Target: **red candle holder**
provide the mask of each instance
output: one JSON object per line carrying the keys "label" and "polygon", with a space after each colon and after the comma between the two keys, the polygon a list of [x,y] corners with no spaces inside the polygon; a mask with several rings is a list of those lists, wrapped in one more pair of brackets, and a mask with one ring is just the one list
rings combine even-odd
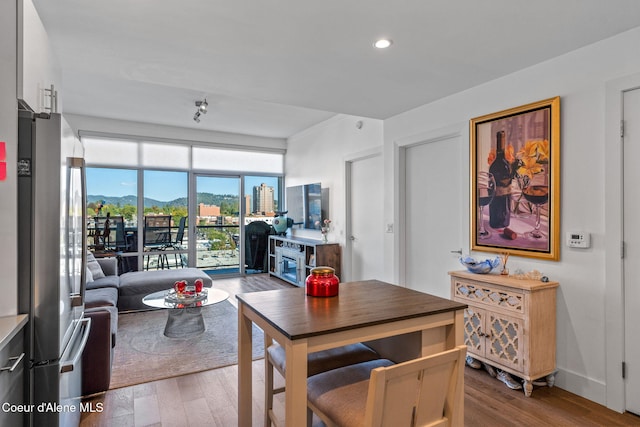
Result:
{"label": "red candle holder", "polygon": [[335,274],[334,268],[323,266],[312,268],[310,274],[306,279],[305,284],[306,294],[310,296],[321,297],[330,297],[338,295],[339,285],[339,279]]}

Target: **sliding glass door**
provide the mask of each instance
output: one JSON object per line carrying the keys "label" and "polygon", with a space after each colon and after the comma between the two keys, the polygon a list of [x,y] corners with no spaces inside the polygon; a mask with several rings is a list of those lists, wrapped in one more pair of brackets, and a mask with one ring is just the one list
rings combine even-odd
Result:
{"label": "sliding glass door", "polygon": [[142,230],[142,250],[144,254],[143,265],[143,270],[156,269],[185,268],[188,264],[187,251],[188,253],[189,240],[185,230],[188,223],[188,172],[157,170],[143,170],[144,203],[143,208],[144,215],[141,220]]}
{"label": "sliding glass door", "polygon": [[242,248],[241,239],[241,213],[240,208],[241,180],[239,176],[229,176],[195,175],[195,197],[191,198],[196,202],[191,210],[195,216],[193,231],[195,235],[195,245],[192,245],[192,253],[196,261],[195,266],[213,274],[236,274],[241,273],[241,252]]}

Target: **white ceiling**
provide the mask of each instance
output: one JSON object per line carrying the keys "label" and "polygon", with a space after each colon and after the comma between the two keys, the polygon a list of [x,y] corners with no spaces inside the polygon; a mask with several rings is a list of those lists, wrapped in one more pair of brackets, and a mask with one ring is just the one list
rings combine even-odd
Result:
{"label": "white ceiling", "polygon": [[[287,137],[338,113],[383,119],[562,54],[640,25],[640,0],[399,0],[383,2],[378,0],[327,0],[312,2],[297,0],[108,0],[33,0],[62,67],[64,111],[69,113],[273,137]],[[199,123],[194,123],[195,101],[207,97],[210,111]],[[394,39],[392,48],[378,51],[371,46],[375,39],[384,36]]]}

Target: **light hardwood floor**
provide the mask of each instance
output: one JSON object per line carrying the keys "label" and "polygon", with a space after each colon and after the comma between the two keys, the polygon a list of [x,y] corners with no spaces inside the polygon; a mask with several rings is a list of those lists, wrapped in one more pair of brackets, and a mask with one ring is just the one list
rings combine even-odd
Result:
{"label": "light hardwood floor", "polygon": [[[103,405],[103,412],[83,413],[81,427],[99,426],[112,427],[175,426],[179,427],[192,426],[228,427],[237,425],[237,365],[113,390],[88,400],[95,407],[98,402]],[[535,387],[531,397],[526,398],[522,391],[511,390],[482,370],[475,370],[467,367],[465,371],[465,426],[640,426],[640,417],[628,413],[620,414],[557,387]],[[216,284],[232,294],[257,290],[288,287],[285,283],[264,275],[257,275],[244,278],[216,280]],[[253,396],[253,426],[263,426],[264,379],[264,360],[254,361]],[[274,409],[278,414],[283,414],[283,394],[275,396]],[[322,423],[314,417],[314,427],[320,427]]]}

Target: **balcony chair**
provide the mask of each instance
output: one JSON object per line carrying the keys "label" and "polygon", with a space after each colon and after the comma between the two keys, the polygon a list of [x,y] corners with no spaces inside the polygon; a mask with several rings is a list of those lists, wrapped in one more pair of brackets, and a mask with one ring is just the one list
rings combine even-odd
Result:
{"label": "balcony chair", "polygon": [[[184,249],[182,247],[184,238],[185,228],[187,217],[182,217],[179,222],[178,231],[177,231],[175,239],[171,241],[171,243],[165,247],[165,250],[172,250],[176,251]],[[178,255],[180,258],[179,263],[181,268],[185,268],[186,264],[185,260],[182,253],[174,252],[174,264],[177,268],[178,264]]]}
{"label": "balcony chair", "polygon": [[463,412],[458,410],[464,402],[463,381],[466,346],[462,345],[447,351],[397,364],[385,359],[380,359],[344,367],[318,374],[308,378],[308,423],[311,423],[312,412],[317,414],[327,426],[364,426],[368,427],[397,426],[462,426],[464,422]]}
{"label": "balcony chair", "polygon": [[[165,249],[167,245],[171,245],[171,215],[152,215],[144,217],[144,231],[143,235],[144,251],[160,251]],[[157,268],[162,268],[163,270],[166,264],[168,268],[167,258],[165,254],[158,254],[158,259]],[[150,256],[147,254],[145,270],[149,269]]]}
{"label": "balcony chair", "polygon": [[[124,220],[122,216],[112,216],[98,216],[94,217],[94,224],[95,222],[94,233],[98,238],[102,246],[102,249],[109,251],[127,251],[127,245],[124,224]],[[108,230],[107,227],[107,219],[108,221]]]}
{"label": "balcony chair", "polygon": [[[308,354],[307,372],[309,376],[348,365],[381,359],[377,352],[364,344],[360,343],[356,343],[340,347]],[[279,393],[286,391],[284,387],[274,388],[274,367],[284,378],[286,369],[286,364],[285,349],[278,343],[269,339],[265,336],[265,383],[265,426],[270,427],[274,416],[273,411],[273,395]]]}

